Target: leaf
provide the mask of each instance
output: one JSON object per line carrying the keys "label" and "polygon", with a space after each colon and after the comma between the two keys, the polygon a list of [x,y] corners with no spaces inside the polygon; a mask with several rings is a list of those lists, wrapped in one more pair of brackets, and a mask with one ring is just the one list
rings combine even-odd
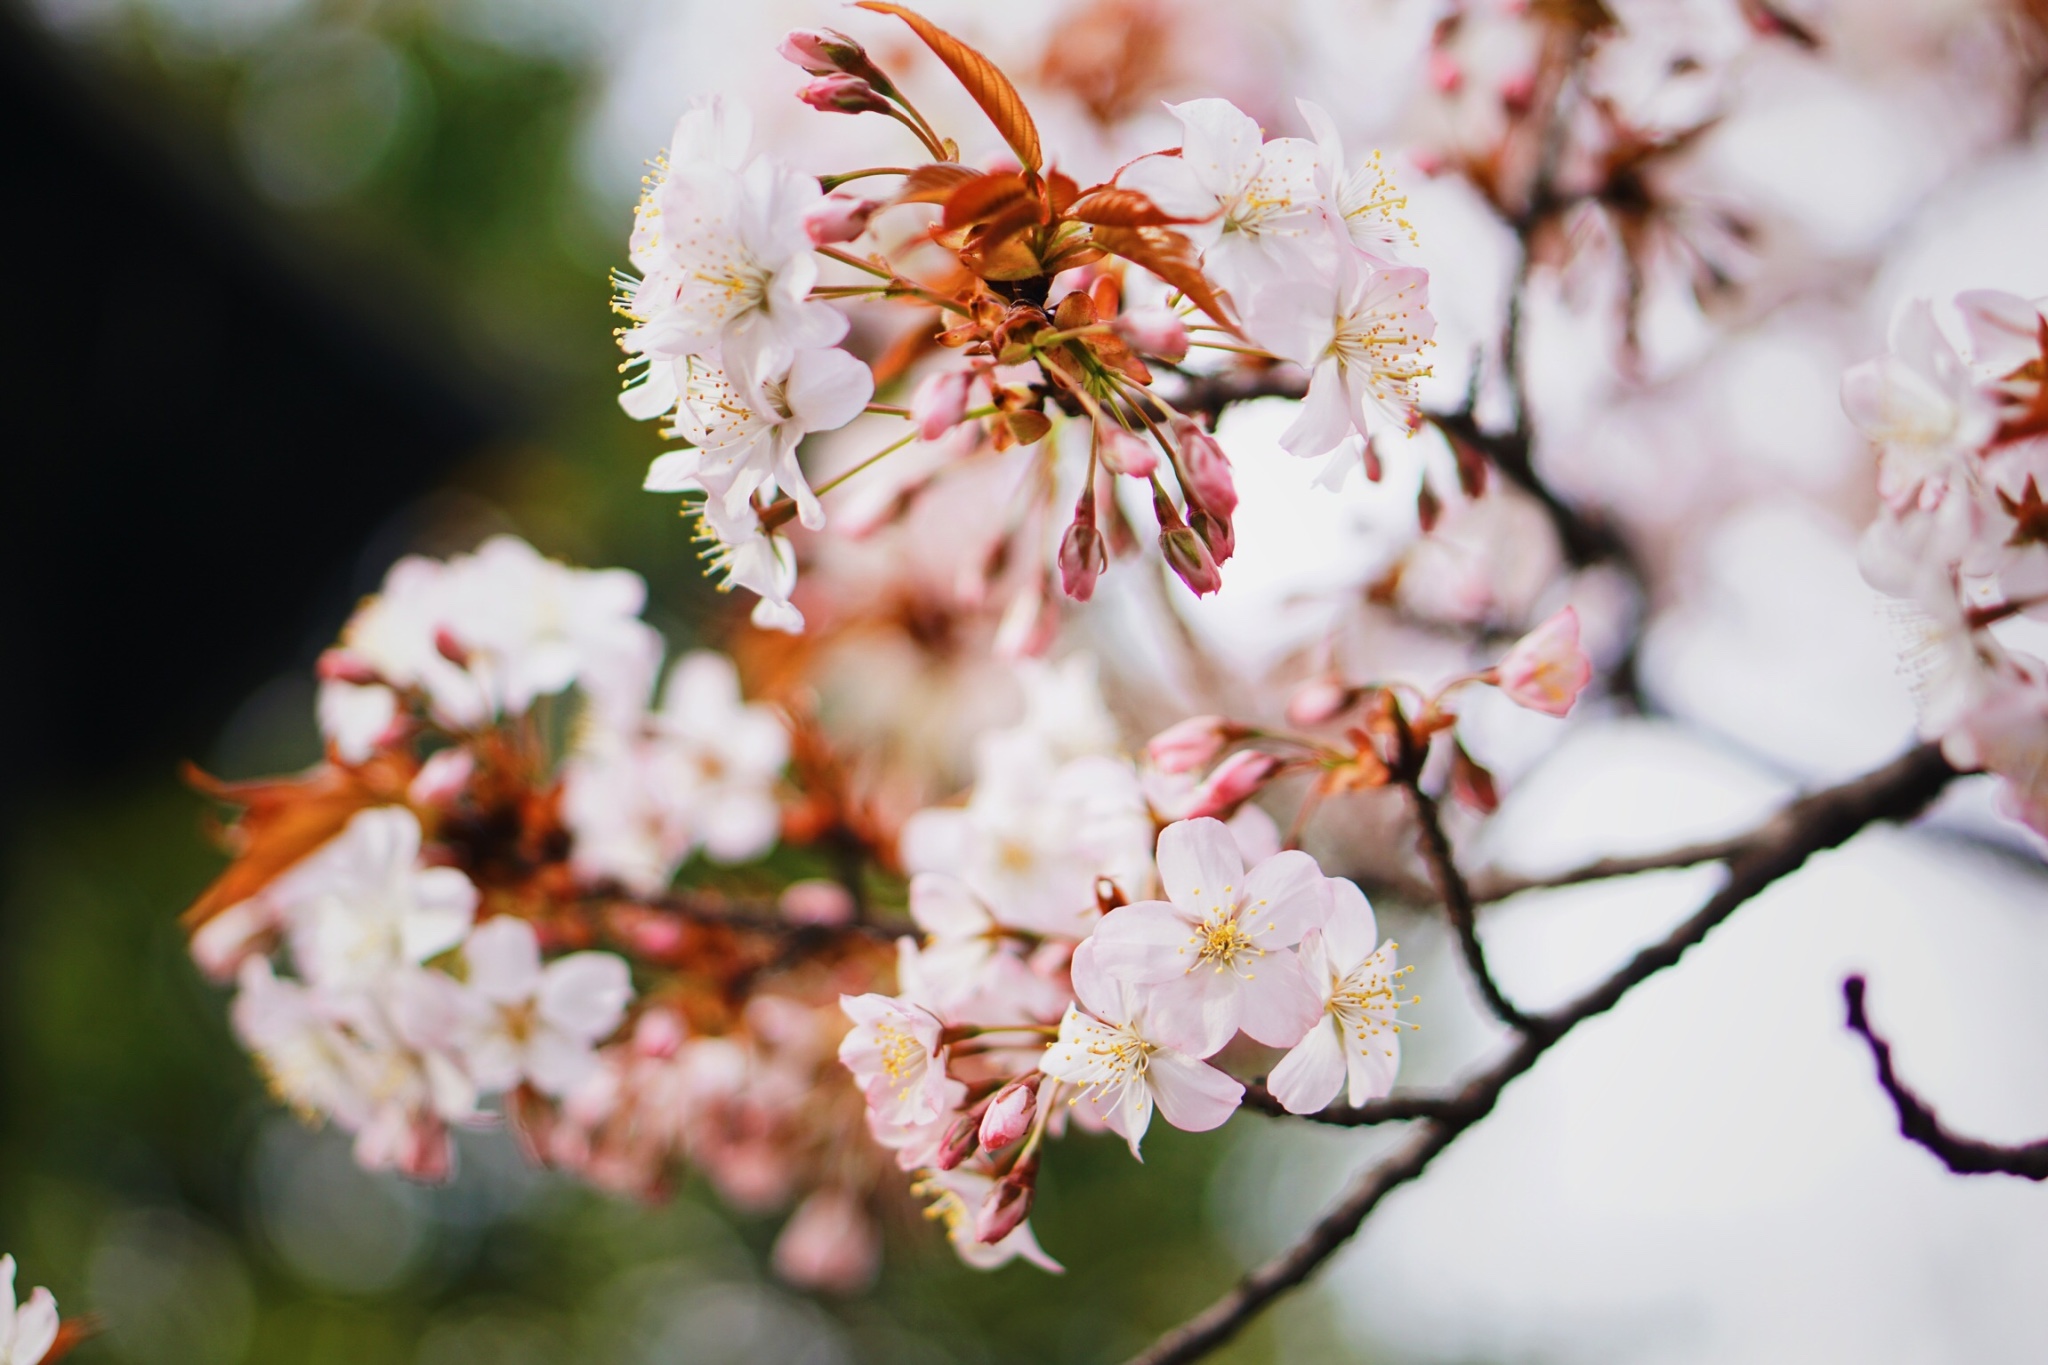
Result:
{"label": "leaf", "polygon": [[980,178],[983,173],[958,163],[942,162],[919,166],[906,177],[895,199],[896,203],[944,203],[954,191],[967,182]]}
{"label": "leaf", "polygon": [[1136,227],[1096,226],[1091,236],[1095,246],[1143,267],[1191,299],[1218,324],[1241,336],[1222,297],[1200,269],[1197,252],[1187,236],[1159,226]]}
{"label": "leaf", "polygon": [[1201,222],[1201,218],[1180,217],[1168,214],[1142,192],[1113,185],[1104,185],[1092,189],[1079,197],[1066,209],[1065,216],[1080,221],[1103,226],[1135,228]]}
{"label": "leaf", "polygon": [[407,776],[392,758],[381,756],[360,767],[325,766],[306,778],[236,783],[224,782],[188,765],[186,779],[206,795],[247,807],[233,831],[238,856],[180,918],[187,931],[196,930],[216,915],[254,895],[289,868],[340,833],[354,815],[370,806],[403,802]]}
{"label": "leaf", "polygon": [[1031,182],[1021,174],[1013,172],[988,174],[960,184],[946,200],[941,225],[950,229],[981,222],[1013,220],[1020,212],[1028,214],[1028,222],[1043,222],[1042,206]]}
{"label": "leaf", "polygon": [[858,0],[857,8],[901,18],[960,81],[1015,152],[1024,171],[1036,172],[1044,162],[1037,128],[1017,89],[990,59],[915,12],[886,0]]}

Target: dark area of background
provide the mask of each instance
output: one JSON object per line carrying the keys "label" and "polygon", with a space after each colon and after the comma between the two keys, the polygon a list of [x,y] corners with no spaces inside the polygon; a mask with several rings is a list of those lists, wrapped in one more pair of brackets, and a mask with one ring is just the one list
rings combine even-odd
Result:
{"label": "dark area of background", "polygon": [[[69,1311],[100,1310],[110,1330],[73,1359],[199,1365],[512,1365],[561,1359],[935,1362],[1111,1359],[1209,1298],[1235,1270],[1206,1225],[1210,1171],[1226,1149],[1163,1129],[1148,1139],[1142,1180],[1116,1141],[1066,1143],[1036,1218],[1072,1273],[965,1272],[927,1229],[899,1229],[877,1297],[847,1305],[813,1302],[774,1287],[761,1270],[776,1221],[733,1215],[696,1188],[648,1210],[522,1172],[503,1144],[473,1143],[454,1187],[430,1192],[355,1172],[337,1135],[311,1135],[273,1105],[227,1028],[225,999],[186,960],[174,916],[221,862],[202,836],[206,810],[175,775],[187,757],[243,777],[313,757],[309,666],[354,603],[407,548],[452,549],[504,526],[565,557],[639,568],[653,585],[649,615],[679,643],[692,638],[708,609],[688,540],[636,490],[652,436],[617,417],[602,267],[624,220],[597,222],[568,166],[575,111],[591,75],[567,62],[496,52],[406,18],[383,34],[428,91],[375,175],[341,201],[293,212],[264,202],[237,173],[225,132],[235,65],[154,62],[145,25],[96,50],[64,43],[0,2],[0,442],[8,486],[0,499],[0,711],[12,724],[0,770],[0,1244]],[[1265,1328],[1225,1360],[1270,1359]]]}

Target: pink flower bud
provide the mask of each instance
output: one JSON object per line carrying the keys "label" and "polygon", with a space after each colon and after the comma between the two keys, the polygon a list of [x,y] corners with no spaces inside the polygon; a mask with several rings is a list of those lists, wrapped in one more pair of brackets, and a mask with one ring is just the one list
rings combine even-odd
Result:
{"label": "pink flower bud", "polygon": [[1593,675],[1592,663],[1579,644],[1580,629],[1575,609],[1566,606],[1517,642],[1497,667],[1497,686],[1512,700],[1524,707],[1558,717],[1567,715]]}
{"label": "pink flower bud", "polygon": [[453,632],[444,626],[436,629],[434,636],[434,643],[436,650],[442,657],[459,666],[466,667],[470,659],[470,652]]}
{"label": "pink flower bud", "polygon": [[1115,317],[1112,325],[1114,332],[1136,350],[1176,364],[1184,359],[1190,347],[1190,339],[1186,327],[1178,316],[1166,309],[1142,309]]}
{"label": "pink flower bud", "polygon": [[1246,750],[1233,755],[1218,766],[1193,794],[1191,805],[1182,818],[1212,817],[1226,820],[1247,799],[1258,792],[1281,768],[1281,759],[1258,750]]}
{"label": "pink flower bud", "polygon": [[1203,508],[1197,508],[1190,518],[1190,527],[1201,537],[1211,556],[1219,565],[1228,561],[1234,553],[1234,529],[1232,521],[1226,516],[1218,516]]}
{"label": "pink flower bud", "polygon": [[322,652],[316,664],[316,677],[322,681],[336,681],[362,686],[376,684],[381,677],[369,663],[339,648],[331,648]]}
{"label": "pink flower bud", "polygon": [[882,205],[877,201],[836,193],[825,197],[804,212],[802,222],[807,234],[814,245],[829,245],[853,240],[864,232],[872,215]]}
{"label": "pink flower bud", "polygon": [[970,1113],[957,1117],[949,1127],[941,1143],[935,1163],[939,1170],[953,1170],[973,1155],[979,1144],[979,1125],[974,1115]]}
{"label": "pink flower bud", "polygon": [[1160,538],[1161,551],[1170,568],[1198,596],[1217,592],[1222,584],[1221,575],[1209,551],[1199,535],[1184,525],[1163,531]]}
{"label": "pink flower bud", "polygon": [[832,30],[796,29],[786,34],[776,50],[780,56],[814,76],[848,73],[865,76],[873,66],[861,45],[844,35]]}
{"label": "pink flower bud", "polygon": [[1436,49],[1431,52],[1427,64],[1427,72],[1430,83],[1439,93],[1454,94],[1463,84],[1463,71],[1457,60],[1447,51]]}
{"label": "pink flower bud", "polygon": [[979,1131],[980,1146],[986,1151],[995,1152],[1021,1139],[1029,1130],[1036,1113],[1040,1077],[1034,1074],[1005,1087],[994,1096],[983,1116]]}
{"label": "pink flower bud", "polygon": [[807,879],[794,882],[783,891],[778,900],[778,909],[784,918],[794,923],[814,925],[838,925],[850,923],[856,914],[852,894],[839,882],[826,879]]}
{"label": "pink flower bud", "polygon": [[475,767],[474,755],[465,748],[450,748],[439,751],[427,759],[408,786],[408,799],[417,805],[437,806],[452,803],[467,785]]}
{"label": "pink flower bud", "polygon": [[1238,500],[1228,458],[1219,443],[1196,423],[1188,418],[1177,418],[1173,424],[1173,435],[1180,448],[1182,464],[1189,486],[1183,489],[1187,496],[1218,517],[1227,518],[1234,511]]}
{"label": "pink flower bud", "polygon": [[1183,720],[1156,734],[1146,745],[1146,757],[1151,767],[1163,773],[1174,774],[1189,772],[1207,765],[1231,742],[1243,733],[1242,729],[1220,715],[1200,715]]}
{"label": "pink flower bud", "polygon": [[1099,454],[1102,464],[1113,473],[1142,479],[1150,477],[1158,465],[1157,449],[1143,438],[1118,426],[1104,425],[1099,427]]}
{"label": "pink flower bud", "polygon": [[797,92],[803,102],[820,111],[853,114],[872,112],[888,112],[891,105],[865,78],[846,74],[831,74],[816,78]]}
{"label": "pink flower bud", "polygon": [[980,1210],[977,1227],[978,1240],[985,1244],[999,1243],[1017,1229],[1028,1215],[1035,1196],[1036,1162],[1028,1164],[1023,1163],[991,1187]]}
{"label": "pink flower bud", "polygon": [[1098,578],[1107,566],[1107,552],[1104,538],[1095,526],[1078,519],[1067,528],[1059,550],[1058,560],[1063,590],[1068,597],[1085,602],[1091,598]]}
{"label": "pink flower bud", "polygon": [[641,1015],[636,1023],[631,1041],[634,1052],[647,1058],[666,1058],[674,1056],[681,1047],[686,1037],[686,1030],[681,1019],[669,1009],[654,1008]]}
{"label": "pink flower bud", "polygon": [[909,405],[912,419],[917,425],[921,439],[928,441],[936,440],[961,422],[967,409],[972,375],[969,371],[951,370],[932,375],[920,384]]}
{"label": "pink flower bud", "polygon": [[844,1190],[828,1189],[811,1194],[798,1208],[778,1237],[772,1252],[772,1265],[783,1280],[800,1287],[838,1294],[855,1294],[871,1286],[880,1265],[880,1243],[877,1228],[858,1200]]}

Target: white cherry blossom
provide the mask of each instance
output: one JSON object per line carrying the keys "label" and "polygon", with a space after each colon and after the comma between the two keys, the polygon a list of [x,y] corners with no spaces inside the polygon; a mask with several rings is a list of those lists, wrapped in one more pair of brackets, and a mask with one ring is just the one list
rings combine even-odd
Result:
{"label": "white cherry blossom", "polygon": [[418,818],[403,807],[373,807],[356,814],[339,835],[287,873],[273,894],[287,909],[294,960],[309,982],[338,989],[370,985],[393,969],[422,962],[459,944],[469,929],[477,900],[477,889],[459,869],[419,865],[422,836]]}
{"label": "white cherry blossom", "polygon": [[704,548],[700,553],[720,592],[742,587],[758,596],[750,617],[756,627],[794,634],[804,630],[804,616],[791,600],[797,583],[798,567],[792,543],[778,530],[765,530],[752,504],[728,514],[722,499],[711,498],[699,510],[696,539]]}
{"label": "white cherry blossom", "polygon": [[881,1122],[899,1125],[921,1125],[948,1111],[946,1065],[947,1051],[940,1041],[942,1022],[928,1010],[899,999],[873,994],[841,997],[841,1007],[855,1025],[840,1045],[839,1056],[867,1097],[869,1105]]}
{"label": "white cherry blossom", "polygon": [[1939,326],[1926,299],[1904,302],[1892,321],[1889,353],[1853,367],[1842,376],[1841,399],[1848,417],[1880,450],[1879,493],[1895,508],[1939,499],[1953,480],[1969,478],[1965,457],[1991,435],[1996,423],[1996,410]]}
{"label": "white cherry blossom", "polygon": [[1273,1070],[1268,1083],[1273,1094],[1290,1113],[1313,1113],[1327,1106],[1343,1088],[1353,1106],[1389,1094],[1399,1065],[1398,982],[1394,943],[1376,944],[1376,920],[1364,894],[1349,880],[1331,879],[1332,910],[1326,925],[1306,935],[1299,950],[1305,967],[1322,995],[1322,1018]]}
{"label": "white cherry blossom", "polygon": [[463,1047],[473,1076],[485,1089],[506,1090],[526,1080],[546,1094],[563,1097],[597,1070],[595,1045],[617,1030],[633,993],[628,965],[616,954],[593,951],[573,952],[542,965],[539,942],[529,922],[501,915],[474,929],[463,948],[469,989],[481,1004]]}
{"label": "white cherry blossom", "polygon": [[992,1245],[980,1239],[978,1213],[995,1182],[991,1177],[962,1169],[947,1171],[926,1170],[912,1191],[931,1199],[925,1215],[941,1223],[961,1260],[976,1269],[994,1269],[1020,1257],[1044,1270],[1059,1274],[1064,1268],[1042,1249],[1026,1220]]}
{"label": "white cherry blossom", "polygon": [[56,1340],[60,1325],[57,1303],[46,1288],[37,1287],[25,1302],[17,1305],[16,1279],[17,1269],[13,1255],[0,1255],[0,1365],[38,1365]]}
{"label": "white cherry blossom", "polygon": [[1355,170],[1349,170],[1342,137],[1333,118],[1322,106],[1307,100],[1295,101],[1309,128],[1318,151],[1316,184],[1326,206],[1353,245],[1384,259],[1393,259],[1404,245],[1412,245],[1415,235],[1412,226],[1398,214],[1408,204],[1384,174],[1377,151]]}

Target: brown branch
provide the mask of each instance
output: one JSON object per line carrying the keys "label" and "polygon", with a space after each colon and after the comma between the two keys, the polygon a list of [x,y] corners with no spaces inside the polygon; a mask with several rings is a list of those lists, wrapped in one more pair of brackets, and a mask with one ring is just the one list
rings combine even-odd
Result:
{"label": "brown branch", "polygon": [[1350,1238],[1387,1193],[1420,1175],[1437,1154],[1490,1113],[1505,1088],[1578,1025],[1613,1008],[1636,986],[1672,965],[1743,904],[1801,866],[1816,853],[1839,846],[1873,823],[1908,820],[1927,806],[1957,774],[1934,745],[1923,745],[1865,776],[1792,802],[1729,862],[1729,881],[1665,938],[1639,951],[1627,964],[1589,992],[1555,1012],[1530,1017],[1530,1027],[1503,1056],[1433,1108],[1398,1149],[1366,1171],[1348,1195],[1288,1251],[1252,1271],[1219,1300],[1130,1359],[1127,1365],[1186,1365],[1233,1337],[1272,1300],[1301,1282]]}
{"label": "brown branch", "polygon": [[2039,1182],[2048,1178],[2048,1139],[2017,1146],[1997,1145],[1955,1134],[1942,1123],[1938,1115],[1896,1076],[1888,1042],[1874,1031],[1864,1010],[1865,980],[1854,975],[1844,982],[1848,1027],[1866,1041],[1875,1060],[1878,1082],[1895,1106],[1901,1135],[1935,1155],[1952,1172],[1964,1175],[2003,1173]]}
{"label": "brown branch", "polygon": [[1454,929],[1468,969],[1489,1009],[1504,1023],[1527,1033],[1532,1021],[1504,995],[1491,973],[1476,927],[1475,902],[1458,866],[1441,822],[1438,803],[1412,778],[1401,783],[1416,817],[1419,851]]}
{"label": "brown branch", "polygon": [[1528,890],[1560,888],[1595,881],[1624,877],[1652,871],[1677,869],[1709,862],[1723,862],[1740,855],[1761,836],[1762,830],[1736,837],[1687,845],[1653,854],[1602,858],[1550,876],[1525,876],[1508,873],[1481,874],[1470,882],[1473,899],[1480,904],[1498,901]]}
{"label": "brown branch", "polygon": [[1337,1104],[1311,1114],[1297,1115],[1288,1111],[1270,1091],[1263,1080],[1246,1081],[1242,1103],[1247,1108],[1277,1117],[1294,1117],[1336,1126],[1356,1127],[1423,1118],[1451,1118],[1462,1113],[1460,1096],[1392,1095],[1357,1106]]}

